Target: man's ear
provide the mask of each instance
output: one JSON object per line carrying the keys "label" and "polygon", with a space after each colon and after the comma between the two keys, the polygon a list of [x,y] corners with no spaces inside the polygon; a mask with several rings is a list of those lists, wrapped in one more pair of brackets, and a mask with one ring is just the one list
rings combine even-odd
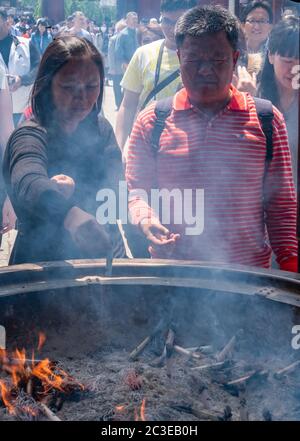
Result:
{"label": "man's ear", "polygon": [[270,63],[271,64],[273,65],[274,63],[274,54],[271,54],[269,51],[267,55]]}

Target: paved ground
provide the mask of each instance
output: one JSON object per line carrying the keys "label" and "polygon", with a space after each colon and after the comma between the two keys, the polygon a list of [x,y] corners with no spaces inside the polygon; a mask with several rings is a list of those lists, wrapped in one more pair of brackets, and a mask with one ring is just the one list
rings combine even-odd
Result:
{"label": "paved ground", "polygon": [[116,115],[116,109],[113,92],[113,88],[111,86],[105,88],[104,101],[104,110],[105,116],[110,122],[115,129]]}
{"label": "paved ground", "polygon": [[[2,246],[0,250],[0,267],[6,266],[8,262],[10,253],[12,249],[15,240],[16,234],[16,230],[9,232],[3,236],[2,242]],[[104,101],[104,113],[106,117],[110,122],[115,129],[115,122],[116,118],[115,105],[113,94],[113,90],[111,86],[105,88]]]}

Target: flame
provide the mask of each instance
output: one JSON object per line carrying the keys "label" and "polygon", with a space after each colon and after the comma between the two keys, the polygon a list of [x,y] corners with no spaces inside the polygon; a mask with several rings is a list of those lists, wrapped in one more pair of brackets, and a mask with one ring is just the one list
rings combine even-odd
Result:
{"label": "flame", "polygon": [[46,359],[41,361],[34,367],[32,371],[32,375],[40,379],[45,387],[45,392],[52,388],[64,392],[63,385],[65,379],[70,378],[66,372],[59,368],[56,368],[57,372],[56,374],[51,366],[51,363],[49,359]]}
{"label": "flame", "polygon": [[14,414],[15,413],[13,404],[11,402],[11,396],[9,388],[8,388],[4,382],[0,380],[0,387],[1,397],[3,402],[5,406],[8,410],[10,414]]}
{"label": "flame", "polygon": [[144,398],[141,405],[139,415],[137,409],[134,410],[134,420],[137,421],[146,421],[145,413],[146,407],[146,399]]}
{"label": "flame", "polygon": [[[26,393],[28,384],[35,378],[39,380],[39,390],[32,396],[36,399],[41,399],[54,389],[63,392],[68,392],[68,388],[70,387],[70,383],[84,391],[84,386],[71,377],[63,370],[50,361],[48,358],[40,361],[35,360],[34,351],[31,359],[26,359],[26,349],[21,350],[17,349],[9,355],[5,350],[0,349],[0,369],[10,375],[10,385],[0,381],[0,396],[4,404],[7,408],[10,414],[17,414],[20,409],[16,410],[16,402],[19,394],[23,389]],[[25,403],[21,407],[20,411],[28,415],[37,416],[37,411]],[[42,348],[46,338],[44,334],[40,332],[38,350]]]}
{"label": "flame", "polygon": [[145,414],[146,403],[146,399],[144,398],[142,402],[142,403],[140,411],[140,420],[142,421],[146,421]]}
{"label": "flame", "polygon": [[7,363],[7,361],[6,350],[1,348],[0,349],[0,363],[3,364]]}
{"label": "flame", "polygon": [[46,335],[44,333],[40,332],[39,335],[38,349],[37,347],[38,352],[40,352],[42,348],[43,347],[46,340]]}

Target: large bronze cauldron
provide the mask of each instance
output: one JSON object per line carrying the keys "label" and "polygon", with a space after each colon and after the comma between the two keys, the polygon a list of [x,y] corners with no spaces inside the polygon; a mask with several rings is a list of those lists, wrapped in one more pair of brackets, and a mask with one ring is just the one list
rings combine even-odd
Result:
{"label": "large bronze cauldron", "polygon": [[[43,355],[53,358],[76,359],[84,363],[85,358],[113,348],[128,354],[148,336],[152,336],[160,320],[165,321],[165,330],[171,327],[175,330],[177,346],[188,348],[200,345],[210,345],[215,353],[221,350],[231,338],[242,330],[243,336],[234,350],[238,355],[238,359],[259,370],[263,365],[269,372],[270,390],[274,390],[274,373],[299,359],[300,350],[292,346],[294,326],[300,324],[300,279],[297,275],[276,271],[268,271],[239,266],[232,267],[196,262],[182,262],[155,260],[116,260],[110,269],[104,260],[58,262],[10,267],[0,269],[0,324],[6,328],[8,349],[19,347],[33,347],[41,330],[48,336]],[[282,394],[286,393],[291,399],[271,393],[266,385],[256,386],[251,410],[258,419],[256,410],[262,400],[256,390],[261,386],[261,394],[267,397],[276,419],[298,419],[300,397],[289,388],[297,387],[289,383],[300,379],[295,372],[285,377]],[[148,362],[160,349],[153,347],[137,358],[139,363]],[[149,419],[158,417],[149,403]],[[180,375],[187,368],[180,365]],[[174,419],[179,417],[169,413],[169,418]],[[186,409],[179,404],[176,409]],[[216,358],[210,355],[210,362]],[[219,382],[229,381],[223,378]],[[151,387],[145,394],[150,394]],[[177,387],[173,383],[172,390]],[[161,406],[165,401],[161,398]]]}

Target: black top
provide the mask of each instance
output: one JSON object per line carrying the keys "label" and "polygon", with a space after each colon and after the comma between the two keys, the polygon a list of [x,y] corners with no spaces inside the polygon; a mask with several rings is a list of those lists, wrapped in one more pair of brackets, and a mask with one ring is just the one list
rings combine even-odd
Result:
{"label": "black top", "polygon": [[[33,122],[27,122],[14,131],[8,143],[3,162],[3,174],[7,190],[18,219],[18,235],[10,263],[19,263],[95,257],[82,255],[72,242],[70,237],[63,226],[64,218],[71,207],[76,206],[95,216],[99,204],[96,200],[96,194],[102,188],[111,188],[117,192],[120,179],[123,175],[121,156],[112,128],[106,118],[93,116],[81,123],[73,134],[69,136],[57,129],[46,130]],[[75,191],[73,196],[69,201],[59,192],[55,183],[49,179],[58,174],[64,174],[73,178],[75,182]]]}
{"label": "black top", "polygon": [[11,47],[13,40],[13,38],[9,33],[4,39],[0,40],[0,52],[7,67],[8,67],[10,53]]}

